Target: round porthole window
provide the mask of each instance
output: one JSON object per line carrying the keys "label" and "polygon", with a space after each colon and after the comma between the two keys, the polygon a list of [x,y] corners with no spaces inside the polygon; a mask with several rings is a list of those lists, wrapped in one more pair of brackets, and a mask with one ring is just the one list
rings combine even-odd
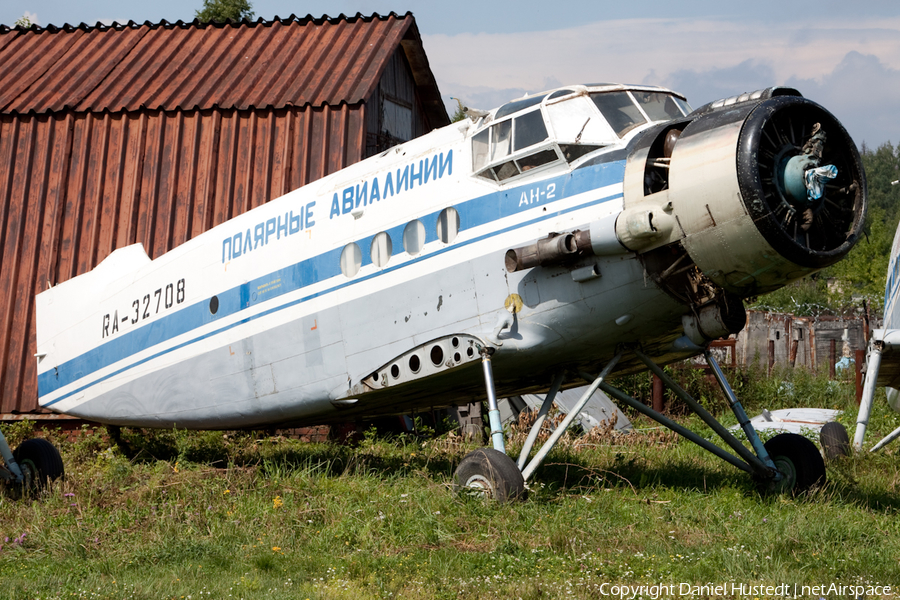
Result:
{"label": "round porthole window", "polygon": [[404,249],[409,255],[414,256],[421,252],[425,243],[425,226],[420,220],[412,220],[405,228],[403,234],[403,243]]}
{"label": "round porthole window", "polygon": [[387,265],[392,255],[392,244],[390,236],[385,232],[380,232],[373,238],[370,249],[371,253],[372,261],[377,267],[382,268]]}
{"label": "round porthole window", "polygon": [[362,260],[362,255],[359,246],[355,243],[349,243],[343,250],[341,254],[340,263],[341,271],[346,277],[351,278],[357,274],[361,266]]}
{"label": "round porthole window", "polygon": [[443,243],[448,244],[452,242],[456,237],[459,231],[460,225],[460,220],[458,212],[452,207],[448,207],[441,211],[438,217],[437,224],[437,236]]}

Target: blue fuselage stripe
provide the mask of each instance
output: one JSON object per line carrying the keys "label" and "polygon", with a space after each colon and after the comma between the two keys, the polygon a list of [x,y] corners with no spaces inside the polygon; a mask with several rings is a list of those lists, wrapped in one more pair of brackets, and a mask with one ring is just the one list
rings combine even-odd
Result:
{"label": "blue fuselage stripe", "polygon": [[[217,294],[219,306],[215,315],[210,312],[209,299],[205,299],[103,344],[38,376],[39,397],[43,397],[82,378],[136,354],[214,322],[237,314],[264,301],[269,301],[339,275],[341,248],[336,248]],[[455,205],[460,217],[460,230],[467,230],[534,208],[534,204],[521,203],[522,195],[530,193],[534,189],[556,184],[555,198],[541,203],[547,206],[560,200],[595,189],[621,182],[624,172],[624,161],[616,161],[578,170],[566,175],[507,190],[499,191]],[[596,198],[575,207],[544,213],[540,217],[412,258],[399,265],[388,267],[366,276],[359,277],[261,312],[196,337],[139,360],[43,405],[51,406],[98,383],[159,357],[252,321],[312,299],[370,279],[505,232],[525,227],[560,215],[619,198],[621,193],[604,198]],[[439,211],[420,217],[428,232],[426,242],[434,241]],[[374,235],[357,241],[364,254],[364,264],[370,263],[369,250]],[[403,225],[388,230],[395,247],[401,247]],[[273,289],[266,288],[267,284],[277,281],[281,284]],[[266,290],[260,294],[253,294],[258,289]]]}

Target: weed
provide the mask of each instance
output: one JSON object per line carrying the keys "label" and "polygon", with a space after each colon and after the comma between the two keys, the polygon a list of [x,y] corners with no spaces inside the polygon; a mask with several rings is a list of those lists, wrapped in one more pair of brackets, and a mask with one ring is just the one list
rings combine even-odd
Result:
{"label": "weed", "polygon": [[24,419],[16,421],[4,426],[3,433],[10,447],[14,448],[26,440],[34,437],[35,422],[28,419]]}
{"label": "weed", "polygon": [[[423,598],[597,598],[612,584],[642,585],[743,582],[751,584],[893,583],[900,546],[900,468],[894,447],[880,454],[857,454],[829,465],[829,484],[804,498],[760,496],[747,475],[641,417],[634,417],[634,432],[623,435],[610,426],[582,437],[566,434],[530,482],[529,501],[506,506],[451,494],[448,483],[456,465],[475,446],[451,431],[431,440],[419,435],[381,436],[367,432],[358,447],[307,443],[261,434],[123,430],[134,456],[110,446],[102,431],[59,442],[68,477],[37,502],[0,501],[0,597],[19,598],[397,598],[401,596]],[[843,408],[846,423],[855,416],[852,392],[843,380],[833,384],[797,370],[761,382],[749,377],[735,386],[750,411],[802,404]],[[873,440],[900,425],[883,400],[876,402],[868,433]],[[510,429],[509,452],[516,456],[528,426],[528,415]],[[695,431],[708,432],[696,417],[674,416]],[[684,385],[697,389],[705,383],[688,379]]]}

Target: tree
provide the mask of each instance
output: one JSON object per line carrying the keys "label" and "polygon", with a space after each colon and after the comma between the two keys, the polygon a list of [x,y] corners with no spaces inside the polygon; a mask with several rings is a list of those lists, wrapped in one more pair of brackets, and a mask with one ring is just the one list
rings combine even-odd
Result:
{"label": "tree", "polygon": [[869,205],[865,231],[866,236],[858,242],[845,259],[828,269],[828,275],[837,278],[839,284],[836,288],[837,294],[831,293],[835,301],[849,302],[853,296],[866,298],[870,306],[880,309],[883,304],[887,269],[895,231],[900,217],[900,184],[894,184],[900,177],[900,147],[894,148],[888,141],[873,151],[863,146],[861,157],[866,175]]}
{"label": "tree", "polygon": [[237,22],[245,18],[252,19],[255,14],[249,0],[204,0],[202,9],[195,12],[195,16],[200,22],[207,23],[211,22],[218,23],[224,23],[230,21]]}
{"label": "tree", "polygon": [[24,28],[28,28],[35,24],[32,17],[29,13],[25,13],[25,14],[15,21],[14,25]]}

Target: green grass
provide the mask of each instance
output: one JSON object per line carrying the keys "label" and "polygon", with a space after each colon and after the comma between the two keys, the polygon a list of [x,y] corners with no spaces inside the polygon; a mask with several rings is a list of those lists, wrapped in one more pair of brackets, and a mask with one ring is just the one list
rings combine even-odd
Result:
{"label": "green grass", "polygon": [[[356,447],[304,443],[250,434],[155,432],[129,438],[138,455],[130,460],[98,433],[67,443],[57,432],[48,434],[62,449],[67,475],[35,501],[0,498],[0,598],[598,598],[604,585],[759,584],[896,584],[900,551],[900,466],[895,447],[879,454],[853,456],[829,466],[829,484],[804,497],[761,496],[748,476],[690,444],[660,431],[649,421],[634,419],[639,431],[628,436],[594,435],[583,440],[567,437],[538,471],[527,502],[505,505],[454,496],[448,487],[454,467],[471,447],[451,435],[431,439],[368,437]],[[791,394],[817,394],[802,404],[817,406],[834,386],[797,375]],[[898,424],[878,401],[867,441],[871,444]],[[843,418],[848,425],[855,420],[855,407],[845,386],[831,400],[848,411]],[[752,415],[758,411],[756,391],[759,382],[743,385]],[[681,418],[699,432],[704,430],[692,417]],[[522,436],[513,435],[513,451]]]}

